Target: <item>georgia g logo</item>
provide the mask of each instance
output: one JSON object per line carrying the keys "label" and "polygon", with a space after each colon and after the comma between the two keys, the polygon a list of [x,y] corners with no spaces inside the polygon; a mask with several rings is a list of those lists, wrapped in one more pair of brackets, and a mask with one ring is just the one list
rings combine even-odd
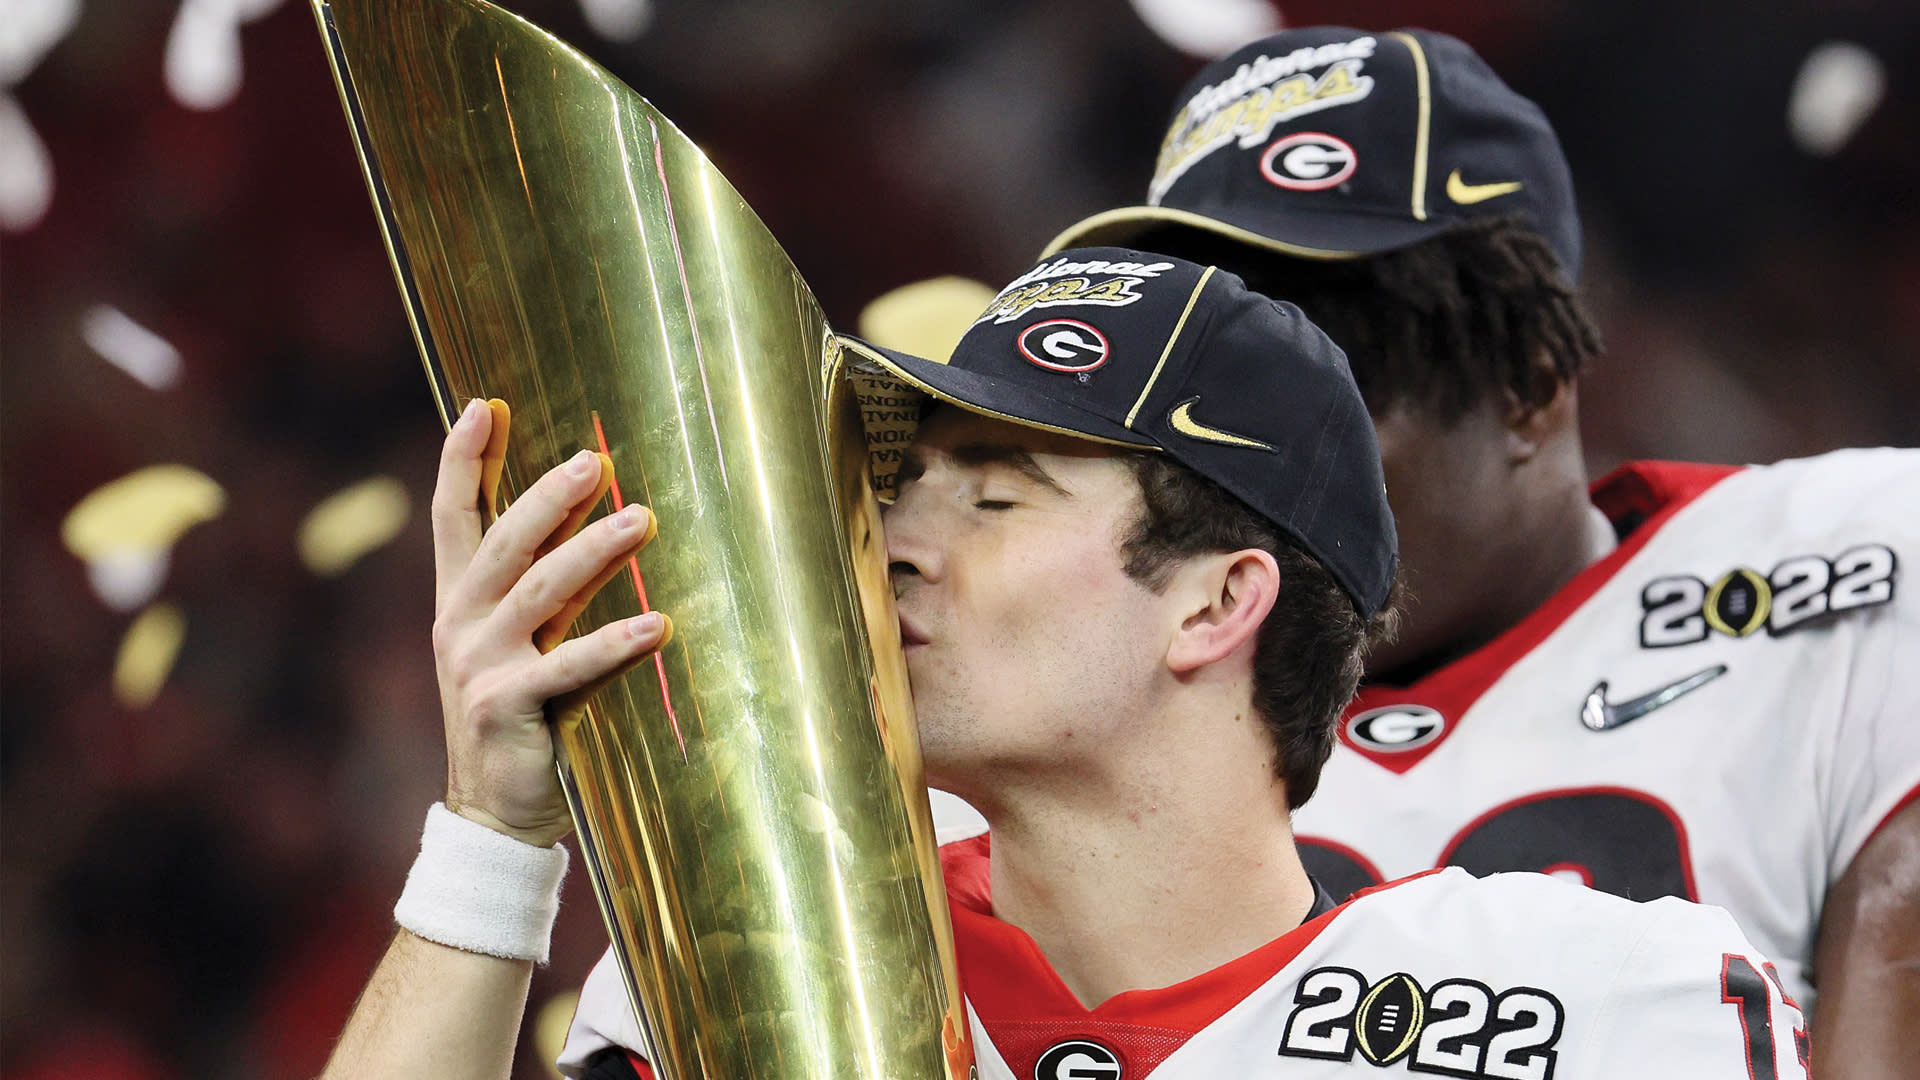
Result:
{"label": "georgia g logo", "polygon": [[1317,132],[1300,132],[1278,139],[1260,157],[1260,172],[1271,183],[1290,190],[1315,191],[1337,186],[1352,176],[1357,167],[1357,156],[1352,146],[1337,137]]}
{"label": "georgia g logo", "polygon": [[1070,319],[1054,319],[1033,324],[1021,332],[1015,340],[1020,351],[1033,364],[1052,371],[1075,374],[1089,372],[1105,364],[1110,356],[1110,346],[1104,335],[1096,328],[1082,321]]}
{"label": "georgia g logo", "polygon": [[1408,704],[1373,709],[1354,715],[1345,722],[1345,731],[1350,740],[1367,749],[1377,752],[1394,753],[1411,750],[1430,744],[1444,733],[1446,724],[1443,714],[1427,706]]}
{"label": "georgia g logo", "polygon": [[1050,1047],[1037,1059],[1034,1070],[1034,1080],[1120,1080],[1122,1073],[1121,1061],[1114,1052],[1102,1044],[1088,1040],[1077,1039],[1062,1042]]}

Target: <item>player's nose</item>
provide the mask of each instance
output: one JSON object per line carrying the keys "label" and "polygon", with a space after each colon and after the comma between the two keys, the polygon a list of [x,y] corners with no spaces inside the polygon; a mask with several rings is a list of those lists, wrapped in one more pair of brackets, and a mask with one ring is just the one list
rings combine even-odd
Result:
{"label": "player's nose", "polygon": [[931,501],[917,485],[907,485],[893,504],[886,508],[883,517],[889,571],[897,595],[914,580],[929,581],[937,580],[941,563],[934,537]]}

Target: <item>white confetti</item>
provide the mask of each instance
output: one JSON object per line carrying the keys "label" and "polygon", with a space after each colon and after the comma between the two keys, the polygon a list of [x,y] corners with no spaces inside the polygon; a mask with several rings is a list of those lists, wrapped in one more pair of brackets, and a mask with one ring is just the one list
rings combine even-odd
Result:
{"label": "white confetti", "polygon": [[1284,23],[1277,8],[1266,0],[1131,0],[1134,9],[1145,25],[1170,45],[1189,55],[1211,59],[1261,36],[1282,30]]}
{"label": "white confetti", "polygon": [[17,102],[10,94],[0,91],[0,228],[12,232],[23,232],[35,226],[46,214],[52,201],[54,178],[51,156]]}
{"label": "white confetti", "polygon": [[101,601],[114,611],[129,612],[143,607],[158,594],[166,579],[170,564],[171,549],[128,549],[103,554],[89,559],[86,564],[88,581]]}
{"label": "white confetti", "polygon": [[79,13],[79,0],[0,0],[0,87],[15,85],[34,69],[45,54],[71,31]]}
{"label": "white confetti", "polygon": [[1848,42],[1833,41],[1820,44],[1809,53],[1793,83],[1788,110],[1788,127],[1797,146],[1811,155],[1823,157],[1837,153],[1858,131],[1886,95],[1886,77],[1883,63],[1863,46]]}
{"label": "white confetti", "polygon": [[182,362],[179,351],[163,338],[136,322],[117,308],[107,305],[96,305],[86,310],[81,322],[82,337],[100,356],[151,389],[162,390],[177,384],[182,372]]}
{"label": "white confetti", "polygon": [[590,28],[602,38],[615,42],[627,42],[637,39],[650,25],[653,15],[652,0],[581,0],[582,11]]}
{"label": "white confetti", "polygon": [[168,38],[163,67],[166,83],[176,100],[193,109],[212,110],[228,104],[240,90],[243,74],[240,26],[272,11],[284,0],[183,0]]}
{"label": "white confetti", "polygon": [[[54,178],[51,156],[16,100],[8,93],[0,92],[0,230],[22,233],[34,227],[44,217],[52,201]],[[0,91],[19,83],[36,67],[45,54],[68,35],[78,18],[79,0],[0,0]]]}

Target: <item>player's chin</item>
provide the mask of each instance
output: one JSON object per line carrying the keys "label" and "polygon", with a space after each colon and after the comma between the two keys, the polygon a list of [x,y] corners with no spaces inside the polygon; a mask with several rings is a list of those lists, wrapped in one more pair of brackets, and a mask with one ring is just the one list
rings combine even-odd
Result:
{"label": "player's chin", "polygon": [[931,784],[936,776],[945,779],[963,779],[968,773],[967,763],[976,755],[969,752],[964,741],[953,728],[951,714],[937,697],[916,695],[915,708],[922,763]]}

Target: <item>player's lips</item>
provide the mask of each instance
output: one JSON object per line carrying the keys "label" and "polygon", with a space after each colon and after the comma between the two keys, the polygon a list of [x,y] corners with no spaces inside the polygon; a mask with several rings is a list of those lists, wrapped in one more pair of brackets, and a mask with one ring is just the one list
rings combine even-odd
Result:
{"label": "player's lips", "polygon": [[925,633],[903,614],[899,619],[899,626],[903,648],[910,648],[927,644],[929,640]]}

